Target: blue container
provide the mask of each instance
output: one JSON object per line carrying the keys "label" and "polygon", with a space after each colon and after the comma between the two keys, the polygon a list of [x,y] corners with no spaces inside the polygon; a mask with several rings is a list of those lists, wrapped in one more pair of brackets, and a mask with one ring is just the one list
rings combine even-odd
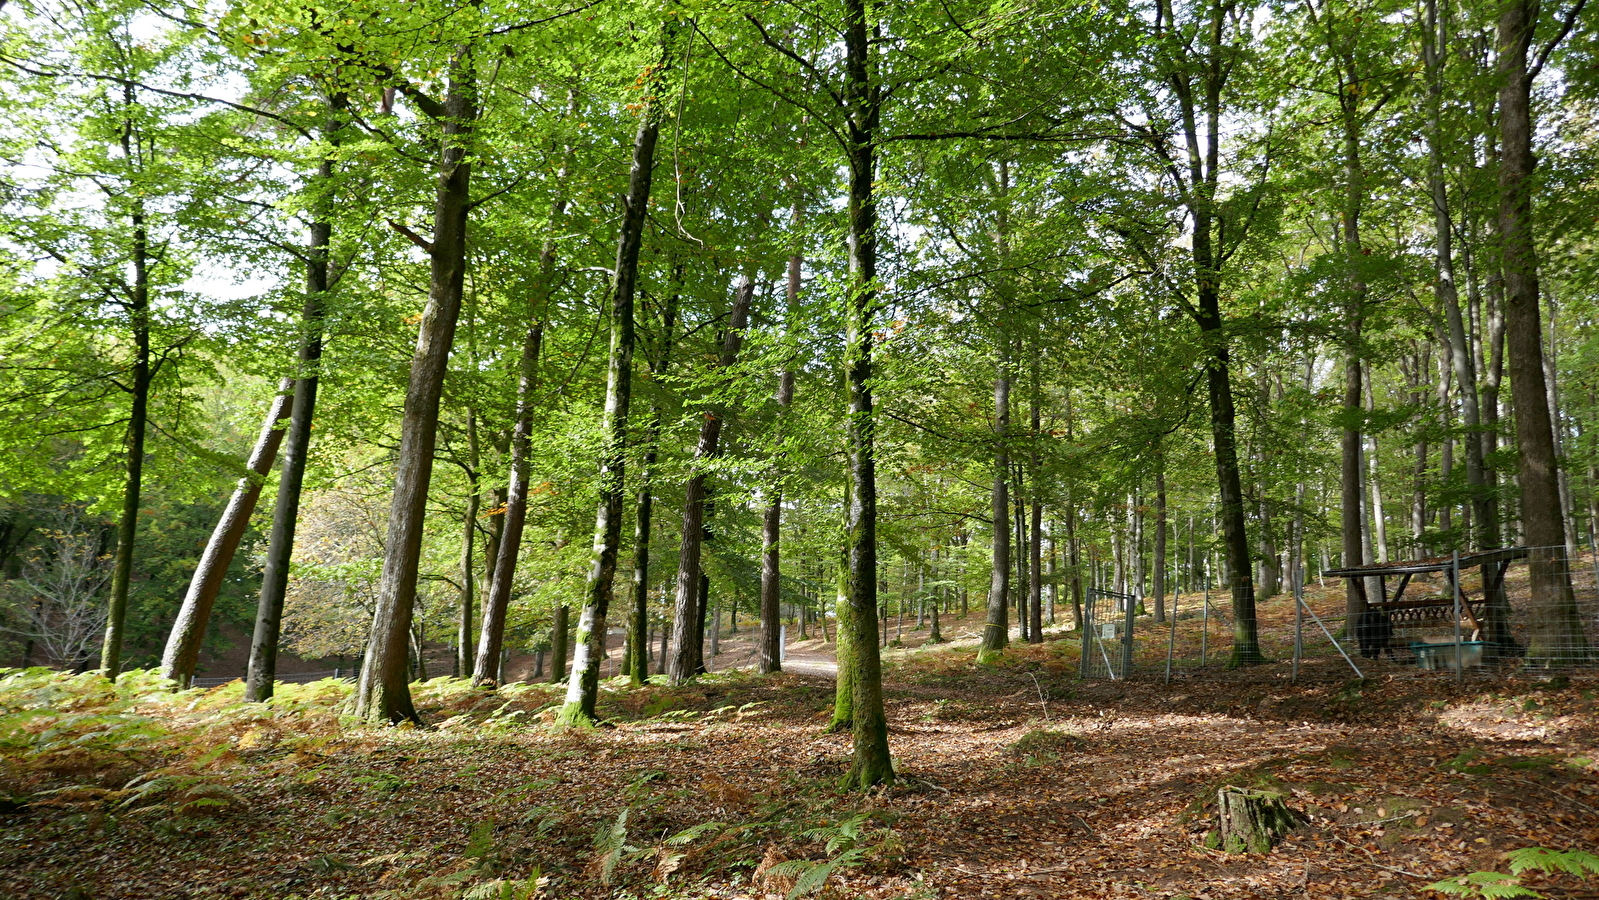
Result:
{"label": "blue container", "polygon": [[1415,653],[1418,667],[1426,670],[1455,669],[1462,666],[1475,667],[1484,665],[1485,649],[1490,642],[1478,641],[1465,641],[1457,643],[1453,642],[1437,643],[1415,642],[1410,645],[1411,650]]}

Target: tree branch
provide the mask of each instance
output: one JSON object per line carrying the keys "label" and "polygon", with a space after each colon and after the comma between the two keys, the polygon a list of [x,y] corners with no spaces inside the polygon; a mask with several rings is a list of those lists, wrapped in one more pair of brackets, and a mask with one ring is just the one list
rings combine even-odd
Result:
{"label": "tree branch", "polygon": [[386,222],[392,230],[408,239],[429,254],[433,253],[433,244],[422,237],[405,225],[391,219]]}

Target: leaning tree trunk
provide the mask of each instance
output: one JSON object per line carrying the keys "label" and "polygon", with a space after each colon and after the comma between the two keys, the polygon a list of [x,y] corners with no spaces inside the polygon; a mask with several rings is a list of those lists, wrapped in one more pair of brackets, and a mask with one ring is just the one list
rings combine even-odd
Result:
{"label": "leaning tree trunk", "polygon": [[412,702],[407,677],[408,643],[415,599],[428,491],[430,486],[441,395],[461,305],[466,263],[466,234],[470,207],[471,137],[477,112],[475,74],[470,46],[458,48],[449,65],[448,93],[438,116],[442,139],[433,238],[427,249],[431,268],[429,300],[423,311],[404,404],[394,490],[385,539],[385,554],[367,653],[356,691],[356,717],[379,721],[420,721]]}
{"label": "leaning tree trunk", "polygon": [[[578,627],[568,688],[557,722],[567,726],[593,723],[597,701],[600,663],[605,647],[607,614],[620,547],[626,441],[632,389],[632,361],[635,339],[634,304],[641,250],[651,188],[655,152],[662,113],[659,103],[646,103],[635,135],[629,181],[619,236],[610,311],[611,335],[599,465],[599,498],[594,535],[594,550]],[[672,56],[664,51],[660,66],[653,70],[652,79],[658,82]],[[674,27],[669,23],[663,27],[663,52],[669,44]]]}
{"label": "leaning tree trunk", "polygon": [[528,476],[534,393],[537,383],[537,365],[541,350],[544,324],[541,318],[536,318],[530,325],[524,337],[520,356],[516,412],[511,441],[510,471],[501,528],[488,595],[484,599],[474,667],[470,674],[475,685],[488,686],[497,683],[498,661],[502,653],[506,614],[525,524],[528,492]]}
{"label": "leaning tree trunk", "polygon": [[[489,588],[484,598],[477,650],[478,661],[470,676],[475,685],[486,686],[498,683],[498,661],[502,655],[505,624],[526,518],[534,402],[546,317],[554,292],[556,252],[553,242],[546,241],[540,253],[533,301],[528,311],[528,324],[521,344],[515,414],[510,443],[510,471],[504,494],[503,509],[488,578]],[[557,181],[557,194],[552,205],[552,229],[563,223],[568,205],[566,189],[573,167],[573,150],[567,146]],[[568,93],[568,116],[576,115],[578,100],[575,90]],[[553,680],[558,680],[562,670],[557,670]]]}
{"label": "leaning tree trunk", "polygon": [[1498,25],[1501,160],[1499,174],[1500,205],[1499,215],[1506,294],[1505,309],[1506,344],[1519,450],[1522,523],[1528,547],[1531,596],[1527,654],[1529,660],[1545,666],[1586,659],[1592,654],[1578,614],[1564,551],[1565,540],[1556,470],[1557,459],[1544,372],[1537,264],[1532,217],[1533,171],[1531,88],[1536,71],[1529,67],[1528,53],[1538,21],[1539,0],[1511,0],[1503,6]]}
{"label": "leaning tree trunk", "polygon": [[246,464],[247,474],[240,479],[203,552],[175,621],[163,654],[161,674],[181,687],[187,686],[193,677],[211,613],[228,569],[246,530],[260,495],[264,481],[276,458],[284,433],[282,425],[289,416],[293,398],[293,380],[285,378],[270,405],[261,430]]}

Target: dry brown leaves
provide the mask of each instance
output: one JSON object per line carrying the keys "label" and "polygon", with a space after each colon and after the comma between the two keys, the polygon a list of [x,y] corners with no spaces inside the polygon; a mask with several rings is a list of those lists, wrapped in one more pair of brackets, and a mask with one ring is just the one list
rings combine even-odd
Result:
{"label": "dry brown leaves", "polygon": [[[962,650],[932,656],[890,672],[889,707],[899,786],[863,797],[837,794],[830,785],[848,762],[850,736],[822,734],[832,686],[816,676],[734,677],[677,690],[656,686],[606,695],[611,727],[562,735],[526,722],[553,697],[534,692],[520,699],[523,724],[486,718],[505,701],[442,700],[430,713],[439,730],[356,729],[302,747],[285,735],[245,729],[204,774],[232,797],[207,815],[127,814],[115,805],[123,785],[98,785],[75,771],[25,785],[32,802],[0,815],[0,898],[459,898],[484,885],[508,885],[546,896],[780,897],[792,880],[768,877],[780,861],[829,857],[803,830],[869,812],[877,856],[831,873],[825,891],[837,897],[1011,897],[1270,898],[1414,897],[1431,880],[1501,865],[1505,851],[1526,846],[1599,848],[1599,769],[1595,735],[1597,681],[1578,677],[1559,689],[1530,681],[1456,684],[1448,678],[1290,685],[1275,670],[1214,673],[1173,683],[1075,682],[1047,646],[1015,650],[1003,666],[976,668]],[[1202,846],[1215,792],[1221,784],[1256,784],[1281,790],[1310,820],[1267,856],[1230,856]],[[1548,878],[1534,883],[1552,896],[1579,896],[1580,885]],[[12,759],[0,787],[12,794],[23,787]]]}

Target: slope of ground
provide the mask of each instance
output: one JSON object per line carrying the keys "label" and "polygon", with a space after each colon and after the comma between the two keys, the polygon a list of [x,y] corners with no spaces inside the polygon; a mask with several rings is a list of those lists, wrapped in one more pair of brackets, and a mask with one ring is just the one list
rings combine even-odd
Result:
{"label": "slope of ground", "polygon": [[[1503,853],[1519,847],[1599,848],[1599,682],[1591,677],[1458,682],[1446,676],[1289,684],[1282,666],[1149,681],[1078,682],[1071,639],[1010,650],[998,664],[979,666],[964,646],[890,654],[888,705],[898,784],[862,797],[833,789],[848,763],[850,736],[825,734],[833,687],[823,675],[720,673],[686,687],[606,685],[601,729],[559,733],[545,727],[559,698],[548,685],[514,686],[490,695],[447,680],[417,686],[429,729],[356,727],[336,714],[346,688],[329,682],[292,689],[269,710],[236,705],[236,687],[167,697],[132,678],[115,696],[90,682],[16,673],[0,683],[0,897],[142,898],[781,897],[818,881],[824,897],[1415,897],[1432,880],[1504,865]],[[1225,783],[1280,789],[1309,820],[1268,855],[1230,855],[1206,847],[1215,790]],[[1527,877],[1550,897],[1599,896],[1594,883]],[[825,647],[791,646],[793,669],[826,670]],[[724,640],[726,662],[736,662],[740,641]],[[947,623],[952,638],[975,623]]]}

